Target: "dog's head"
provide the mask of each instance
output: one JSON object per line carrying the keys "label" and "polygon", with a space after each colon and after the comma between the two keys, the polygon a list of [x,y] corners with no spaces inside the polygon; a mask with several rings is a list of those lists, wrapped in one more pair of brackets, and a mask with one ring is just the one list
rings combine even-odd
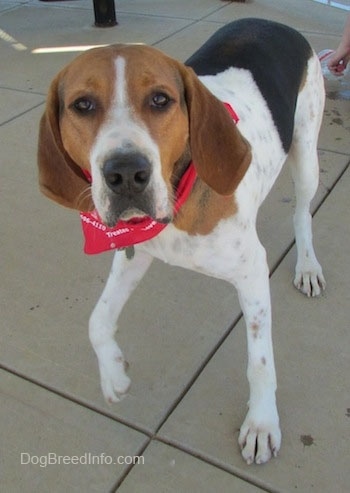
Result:
{"label": "dog's head", "polygon": [[[219,194],[228,195],[233,193],[248,167],[251,159],[250,146],[233,123],[224,105],[208,91],[191,69],[153,48],[140,45],[116,45],[92,50],[79,56],[57,75],[50,86],[46,108],[40,124],[38,159],[41,190],[52,199],[66,206],[80,210],[89,210],[96,208],[103,221],[112,227],[120,219],[126,220],[147,215],[161,222],[171,222],[173,211],[174,190],[182,174],[192,158],[200,179]],[[91,174],[92,184],[87,180],[85,170]]]}

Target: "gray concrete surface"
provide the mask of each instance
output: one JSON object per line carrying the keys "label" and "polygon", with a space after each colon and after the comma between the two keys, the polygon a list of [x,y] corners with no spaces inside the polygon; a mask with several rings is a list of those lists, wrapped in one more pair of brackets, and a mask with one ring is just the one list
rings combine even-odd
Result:
{"label": "gray concrete surface", "polygon": [[[78,53],[66,47],[134,41],[154,45],[182,61],[217,29],[231,20],[249,16],[269,18],[284,22],[302,31],[316,50],[337,47],[347,12],[309,0],[253,0],[242,4],[210,0],[116,0],[118,27],[103,29],[94,28],[91,0],[44,2],[37,0],[0,0],[0,233],[1,256],[0,407],[0,490],[8,492],[124,492],[259,492],[347,492],[349,483],[349,444],[350,402],[349,398],[350,268],[349,256],[350,154],[350,86],[328,97],[319,143],[320,165],[320,187],[313,204],[315,248],[327,279],[327,291],[318,299],[305,299],[292,285],[295,255],[292,225],[293,189],[289,172],[285,169],[259,214],[259,228],[272,271],[273,334],[279,387],[277,395],[284,441],[279,457],[264,466],[247,466],[241,458],[237,443],[237,431],[245,415],[247,398],[245,335],[236,293],[224,283],[155,262],[122,314],[118,340],[129,362],[132,385],[129,395],[118,405],[107,406],[101,394],[96,360],[87,338],[87,319],[100,293],[110,267],[111,254],[87,258],[83,253],[78,214],[59,207],[40,195],[37,184],[36,149],[38,125],[51,77]],[[45,458],[58,461],[57,456],[78,457],[82,463],[45,464]],[[144,463],[129,465],[130,456],[142,456]],[[51,54],[46,48],[59,48]]]}

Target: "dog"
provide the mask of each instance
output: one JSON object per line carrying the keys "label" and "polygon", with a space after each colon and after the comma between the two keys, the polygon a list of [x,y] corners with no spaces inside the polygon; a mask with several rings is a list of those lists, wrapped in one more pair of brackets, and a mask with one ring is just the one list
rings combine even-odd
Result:
{"label": "dog", "polygon": [[68,64],[52,81],[39,131],[38,159],[40,188],[45,195],[64,206],[82,211],[82,224],[107,237],[107,249],[117,248],[108,281],[89,321],[89,336],[98,360],[102,390],[107,402],[116,402],[128,391],[130,380],[126,374],[124,357],[114,338],[119,314],[134,289],[151,264],[153,257],[226,281],[236,288],[247,328],[248,358],[247,376],[250,388],[249,410],[238,435],[243,459],[248,463],[264,463],[277,454],[282,443],[276,400],[276,380],[271,333],[271,311],[268,269],[265,250],[259,240],[256,230],[257,211],[286,161],[290,164],[296,193],[294,221],[297,250],[295,286],[308,296],[318,296],[325,287],[325,280],[313,247],[309,205],[318,185],[317,141],[324,108],[324,85],[318,58],[304,37],[292,28],[270,21],[250,18],[236,21],[222,27],[183,64],[154,48],[142,45],[120,44],[89,50]]}

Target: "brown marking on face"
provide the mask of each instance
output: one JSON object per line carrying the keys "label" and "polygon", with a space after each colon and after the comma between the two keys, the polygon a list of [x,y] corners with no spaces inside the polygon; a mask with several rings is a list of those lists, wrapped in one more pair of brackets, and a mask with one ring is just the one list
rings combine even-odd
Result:
{"label": "brown marking on face", "polygon": [[[113,50],[107,47],[102,50],[91,50],[78,57],[66,70],[59,83],[60,107],[60,129],[63,146],[72,159],[81,167],[90,170],[90,152],[100,128],[105,119],[110,108],[113,96],[115,74],[114,67]],[[93,111],[80,112],[73,106],[80,101],[93,104]]]}

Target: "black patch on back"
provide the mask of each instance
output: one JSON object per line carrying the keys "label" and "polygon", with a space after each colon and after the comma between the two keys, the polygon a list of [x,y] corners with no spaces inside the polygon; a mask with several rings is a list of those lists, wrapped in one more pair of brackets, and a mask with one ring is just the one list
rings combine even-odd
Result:
{"label": "black patch on back", "polygon": [[281,139],[284,149],[287,153],[292,141],[294,126],[294,114],[298,93],[307,62],[311,55],[312,50],[309,44],[303,36],[295,30],[282,24],[261,19],[248,18],[236,21],[226,25],[220,29],[197,51],[184,63],[192,68],[198,76],[215,75],[224,71],[233,66],[246,69],[250,71],[270,110]]}

